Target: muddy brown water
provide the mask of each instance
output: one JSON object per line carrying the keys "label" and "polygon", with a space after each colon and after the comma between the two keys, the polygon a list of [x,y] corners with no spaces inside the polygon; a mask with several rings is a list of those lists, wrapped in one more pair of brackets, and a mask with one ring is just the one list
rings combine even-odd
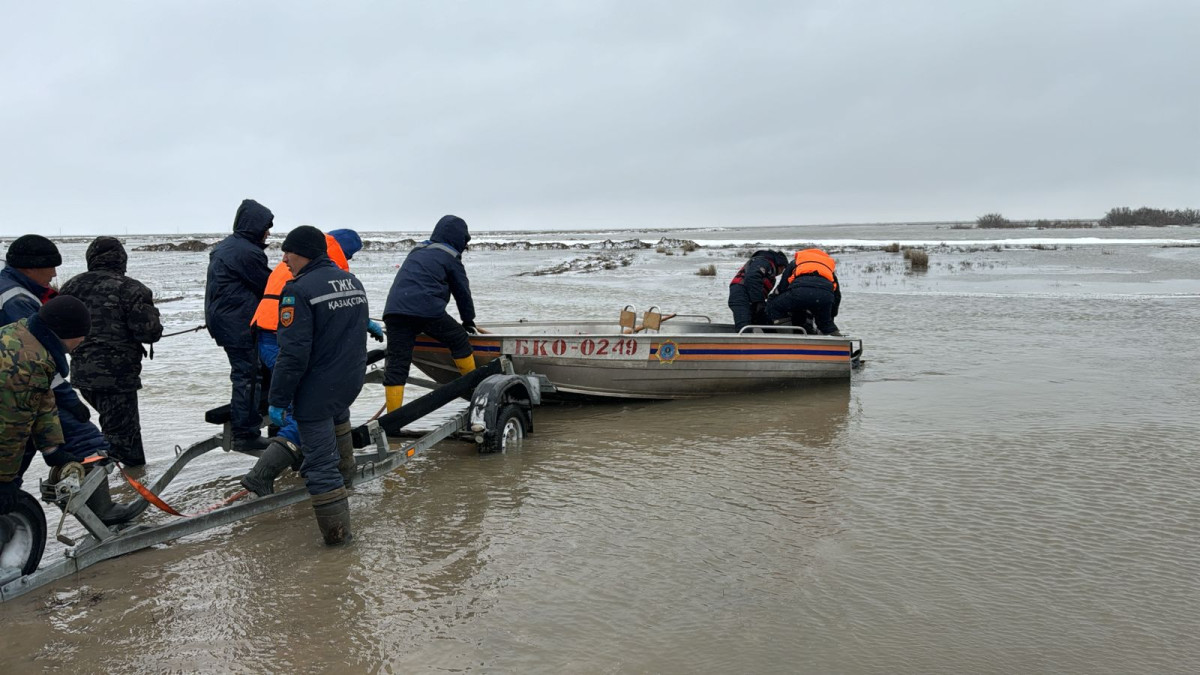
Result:
{"label": "muddy brown water", "polygon": [[[865,341],[867,363],[850,382],[740,397],[652,403],[554,406],[535,410],[535,434],[508,455],[479,456],[468,443],[443,442],[421,461],[355,489],[352,504],[356,540],[343,550],[321,547],[310,509],[303,504],[107,562],[0,606],[4,672],[973,672],[1184,673],[1199,670],[1200,461],[1196,456],[1200,397],[1200,248],[1158,244],[1061,244],[931,251],[930,271],[910,274],[898,255],[872,250],[839,254],[846,296],[838,324]],[[518,277],[513,274],[573,257],[575,252],[471,252],[467,257],[481,320],[615,314],[626,303],[724,316],[724,288],[741,260],[732,249],[669,255],[639,251],[628,266],[590,274]],[[220,351],[201,333],[167,339],[146,369],[142,408],[152,477],[170,462],[173,447],[211,434],[201,412],[226,400],[227,372]],[[164,297],[184,296],[162,307],[171,330],[199,324],[204,254],[134,254],[130,268]],[[165,496],[185,510],[201,509],[227,493],[251,460],[221,453],[201,460]],[[398,254],[364,253],[355,262],[378,316]],[[852,231],[854,239],[941,240],[945,231],[870,229]],[[1137,238],[1200,239],[1194,228],[1135,232]],[[377,386],[353,410],[363,420],[383,401]],[[806,231],[796,238],[847,238],[847,230]],[[708,262],[719,267],[715,279],[695,275]]]}

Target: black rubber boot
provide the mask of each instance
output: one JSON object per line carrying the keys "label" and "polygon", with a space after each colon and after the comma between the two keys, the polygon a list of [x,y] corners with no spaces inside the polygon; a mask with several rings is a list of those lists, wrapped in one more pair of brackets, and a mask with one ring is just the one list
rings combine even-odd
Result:
{"label": "black rubber boot", "polygon": [[252,469],[244,476],[240,480],[241,485],[258,496],[262,497],[273,493],[273,485],[276,478],[286,469],[293,466],[299,451],[294,449],[290,442],[282,439],[273,441],[263,452]]}
{"label": "black rubber boot", "polygon": [[338,468],[346,488],[352,487],[357,467],[354,452],[351,423],[347,422],[335,426],[336,443],[339,454],[339,461]]}
{"label": "black rubber boot", "polygon": [[314,511],[319,529],[327,546],[335,546],[350,542],[353,537],[351,530],[350,516],[347,491],[344,487],[333,491],[312,497]]}
{"label": "black rubber boot", "polygon": [[245,437],[235,438],[233,442],[233,450],[239,452],[251,454],[256,454],[261,451],[265,451],[270,445],[270,440],[259,435]]}
{"label": "black rubber boot", "polygon": [[149,504],[146,500],[140,498],[129,504],[116,504],[112,501],[108,481],[104,480],[97,488],[88,499],[86,504],[100,520],[104,524],[109,526],[126,523],[132,520],[142,513]]}

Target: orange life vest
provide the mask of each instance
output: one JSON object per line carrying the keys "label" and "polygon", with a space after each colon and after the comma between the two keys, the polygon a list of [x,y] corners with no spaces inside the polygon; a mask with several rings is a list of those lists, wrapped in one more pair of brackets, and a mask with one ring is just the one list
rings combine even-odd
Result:
{"label": "orange life vest", "polygon": [[797,277],[807,274],[816,273],[833,283],[836,291],[835,269],[836,264],[833,258],[821,249],[807,249],[795,252],[794,257],[795,268],[787,280],[790,285]]}
{"label": "orange life vest", "polygon": [[[274,269],[270,276],[263,296],[251,321],[251,326],[256,326],[261,330],[275,331],[278,329],[280,296],[284,285],[294,277],[288,265],[281,261]],[[327,255],[339,268],[345,271],[349,271],[348,262],[340,246],[334,237],[326,233]]]}

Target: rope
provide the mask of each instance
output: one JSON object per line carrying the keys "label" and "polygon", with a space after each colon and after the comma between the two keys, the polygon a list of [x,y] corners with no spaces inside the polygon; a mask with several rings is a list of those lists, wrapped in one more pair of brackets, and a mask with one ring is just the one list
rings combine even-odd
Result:
{"label": "rope", "polygon": [[170,333],[162,335],[161,338],[165,338],[198,331],[202,330],[206,328],[206,323],[201,325],[193,328]]}

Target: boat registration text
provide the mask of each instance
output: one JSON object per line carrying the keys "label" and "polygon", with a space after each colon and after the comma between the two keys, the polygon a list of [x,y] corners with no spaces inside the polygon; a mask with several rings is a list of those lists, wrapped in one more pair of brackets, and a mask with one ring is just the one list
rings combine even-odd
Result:
{"label": "boat registration text", "polygon": [[608,359],[621,360],[648,359],[650,354],[650,340],[628,337],[623,338],[595,337],[557,337],[555,338],[507,338],[502,341],[502,352],[515,356],[550,357],[589,359]]}

